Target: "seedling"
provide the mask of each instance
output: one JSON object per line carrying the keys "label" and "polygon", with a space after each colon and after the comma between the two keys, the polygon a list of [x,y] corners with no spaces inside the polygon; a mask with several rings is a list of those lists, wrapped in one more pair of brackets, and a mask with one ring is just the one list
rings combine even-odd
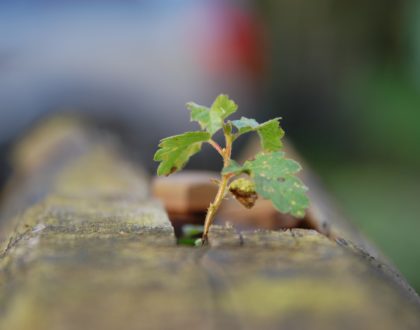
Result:
{"label": "seedling", "polygon": [[[217,97],[210,108],[191,102],[186,105],[191,113],[191,120],[199,123],[201,130],[168,137],[161,140],[157,151],[154,156],[154,160],[160,162],[157,172],[158,175],[169,175],[182,169],[188,163],[189,158],[200,151],[203,143],[208,143],[219,153],[223,160],[223,166],[219,180],[214,180],[218,185],[218,191],[213,202],[209,206],[206,216],[201,244],[207,243],[209,229],[220,206],[229,191],[244,207],[251,208],[259,196],[271,200],[275,208],[284,213],[289,213],[298,218],[303,218],[309,203],[306,193],[307,188],[295,174],[301,170],[301,166],[295,161],[285,157],[281,140],[285,133],[280,126],[280,118],[276,118],[260,124],[256,120],[243,117],[238,120],[227,120],[238,108],[237,104],[226,95],[221,94]],[[241,165],[231,159],[232,145],[240,136],[250,132],[255,132],[259,135],[262,151]],[[224,132],[225,146],[221,147],[212,137],[220,130]]]}

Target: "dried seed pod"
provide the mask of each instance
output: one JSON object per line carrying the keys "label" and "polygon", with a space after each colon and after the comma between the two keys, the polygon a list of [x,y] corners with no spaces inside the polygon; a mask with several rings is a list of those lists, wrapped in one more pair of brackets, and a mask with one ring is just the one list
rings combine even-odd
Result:
{"label": "dried seed pod", "polygon": [[233,181],[230,185],[229,190],[236,200],[240,203],[247,208],[252,208],[257,200],[258,196],[255,190],[255,184],[250,180],[244,178],[240,178]]}

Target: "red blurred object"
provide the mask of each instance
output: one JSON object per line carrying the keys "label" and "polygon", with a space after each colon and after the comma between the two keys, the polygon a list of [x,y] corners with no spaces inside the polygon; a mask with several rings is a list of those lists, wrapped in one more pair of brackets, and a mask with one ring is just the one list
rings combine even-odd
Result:
{"label": "red blurred object", "polygon": [[243,8],[235,7],[224,7],[216,7],[208,16],[209,21],[206,23],[212,25],[207,27],[211,32],[207,33],[207,38],[199,38],[198,42],[199,48],[199,56],[202,65],[215,75],[228,74],[244,74],[253,80],[260,80],[265,72],[266,62],[266,41],[264,27],[262,23],[255,14]]}

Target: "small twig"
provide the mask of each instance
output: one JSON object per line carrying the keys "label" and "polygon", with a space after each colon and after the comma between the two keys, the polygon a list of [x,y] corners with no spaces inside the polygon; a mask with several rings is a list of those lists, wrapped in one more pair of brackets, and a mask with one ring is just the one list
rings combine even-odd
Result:
{"label": "small twig", "polygon": [[220,145],[216,142],[213,140],[211,139],[207,141],[223,158],[224,156],[224,154],[223,150]]}
{"label": "small twig", "polygon": [[[226,174],[222,176],[219,182],[219,187],[218,191],[214,200],[210,205],[207,212],[204,225],[204,229],[202,237],[202,245],[206,244],[208,240],[208,235],[209,229],[220,206],[226,194],[229,181],[233,174]],[[232,141],[233,143],[232,134],[224,133],[226,146],[221,153],[224,163],[224,167],[229,166],[231,159]],[[220,148],[219,144],[216,146]],[[215,142],[211,140],[209,141]]]}

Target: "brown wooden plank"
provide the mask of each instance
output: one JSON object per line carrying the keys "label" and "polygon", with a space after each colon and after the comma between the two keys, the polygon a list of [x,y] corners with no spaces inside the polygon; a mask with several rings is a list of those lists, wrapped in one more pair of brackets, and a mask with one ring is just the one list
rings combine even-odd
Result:
{"label": "brown wooden plank", "polygon": [[16,175],[8,187],[3,199],[1,217],[0,296],[0,329],[42,330],[47,329],[180,329],[184,328],[217,329],[418,329],[420,325],[419,305],[415,294],[398,284],[387,265],[373,258],[344,239],[337,243],[314,231],[306,230],[236,232],[233,227],[213,227],[210,236],[211,247],[195,248],[176,246],[172,227],[160,204],[149,197],[146,177],[143,172],[125,160],[114,143],[72,121],[55,120],[44,125],[22,142],[15,163]]}
{"label": "brown wooden plank", "polygon": [[[220,278],[224,285],[219,300],[222,309],[234,314],[241,323],[241,328],[248,329],[407,329],[416,329],[419,325],[418,303],[412,300],[411,294],[403,290],[381,267],[388,267],[380,263],[373,264],[356,251],[340,246],[315,231],[298,229],[277,232],[269,231],[244,232],[240,234],[232,232],[232,239],[227,246],[226,230],[222,241],[218,240],[218,247],[209,251],[203,261],[209,272]],[[231,241],[238,241],[240,248],[232,249]]]}

